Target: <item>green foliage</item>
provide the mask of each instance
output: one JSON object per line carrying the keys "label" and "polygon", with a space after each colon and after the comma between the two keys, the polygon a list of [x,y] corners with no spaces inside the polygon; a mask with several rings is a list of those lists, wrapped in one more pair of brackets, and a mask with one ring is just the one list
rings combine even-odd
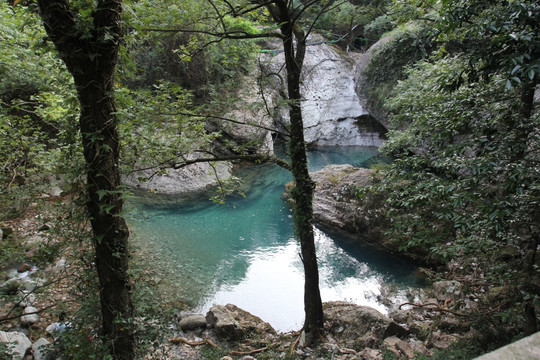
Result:
{"label": "green foliage", "polygon": [[538,33],[538,17],[540,13],[540,6],[537,1],[508,1],[495,0],[487,1],[475,0],[473,1],[443,1],[441,12],[441,40],[448,44],[442,51],[454,52],[459,51],[466,54],[469,63],[468,76],[472,78],[481,77],[486,78],[493,74],[499,74],[504,77],[506,88],[532,82],[540,73],[540,39]]}
{"label": "green foliage", "polygon": [[435,45],[431,28],[425,24],[420,22],[411,22],[397,28],[388,35],[389,39],[376,49],[374,49],[369,63],[364,71],[365,81],[362,85],[363,89],[369,97],[372,109],[382,109],[385,99],[390,96],[397,81],[405,78],[404,70],[406,66],[411,65],[421,59],[428,58],[433,50]]}
{"label": "green foliage", "polygon": [[223,357],[228,355],[228,350],[226,349],[217,348],[207,345],[205,345],[205,346],[201,348],[200,353],[201,356],[201,360],[218,360],[222,358]]}
{"label": "green foliage", "polygon": [[121,64],[125,83],[137,87],[145,87],[165,80],[174,82],[194,92],[197,98],[212,100],[211,92],[217,86],[217,93],[229,92],[238,85],[239,76],[247,73],[252,65],[258,50],[255,42],[248,40],[234,40],[216,37],[209,34],[228,32],[235,35],[244,34],[255,34],[260,31],[248,17],[225,16],[219,21],[215,17],[214,9],[207,2],[187,1],[178,5],[163,1],[150,3],[146,2],[127,3],[126,20],[134,29],[127,42],[127,49],[132,61],[125,55]]}
{"label": "green foliage", "polygon": [[473,359],[479,356],[484,352],[478,345],[471,341],[467,340],[458,342],[452,345],[448,348],[443,350],[435,349],[432,355],[428,356],[423,354],[420,355],[415,359],[420,360],[468,360]]}
{"label": "green foliage", "polygon": [[384,15],[391,4],[392,1],[382,0],[380,1],[339,1],[328,7],[327,11],[320,13],[325,2],[311,6],[307,9],[304,23],[309,24],[315,21],[314,28],[318,32],[323,34],[328,38],[341,41],[339,43],[350,48],[354,46],[355,48],[367,47],[376,42],[381,34],[392,29],[393,25],[388,16]]}
{"label": "green foliage", "polygon": [[182,89],[179,85],[169,82],[163,82],[155,85],[150,89],[131,90],[126,87],[119,87],[116,92],[118,105],[119,131],[121,135],[122,147],[122,161],[124,173],[128,173],[136,168],[153,167],[159,172],[172,165],[180,158],[194,152],[206,149],[220,135],[216,133],[209,133],[205,128],[206,123],[202,118],[189,115],[192,109],[190,93]]}
{"label": "green foliage", "polygon": [[479,316],[473,324],[483,333],[493,334],[487,341],[505,343],[529,322],[522,309],[539,304],[533,283],[539,275],[534,259],[539,241],[538,212],[540,196],[540,139],[539,134],[540,114],[533,101],[531,89],[537,84],[534,38],[519,35],[517,40],[512,34],[528,34],[531,17],[537,6],[530,3],[511,3],[493,1],[488,4],[484,2],[444,2],[439,23],[442,34],[438,37],[441,47],[434,57],[407,67],[386,103],[390,118],[389,140],[381,149],[397,159],[373,187],[375,195],[384,197],[384,208],[389,226],[388,235],[400,243],[402,250],[423,252],[436,261],[446,263],[452,260],[458,261],[462,275],[474,273],[487,286],[499,285],[505,289],[499,299],[487,298],[480,304],[484,309],[499,305],[491,317]]}
{"label": "green foliage", "polygon": [[74,145],[77,141],[77,121],[78,105],[71,77],[63,64],[45,43],[45,33],[35,12],[32,8],[18,6],[13,9],[4,2],[0,6],[0,15],[3,20],[0,26],[0,89],[0,185],[4,189],[9,188],[17,176],[28,177],[38,173],[41,177],[60,172],[73,174],[74,165],[82,158],[78,147]]}

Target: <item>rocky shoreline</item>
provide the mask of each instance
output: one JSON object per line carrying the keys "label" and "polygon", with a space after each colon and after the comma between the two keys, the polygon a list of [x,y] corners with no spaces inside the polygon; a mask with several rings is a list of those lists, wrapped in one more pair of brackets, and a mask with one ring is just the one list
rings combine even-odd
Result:
{"label": "rocky shoreline", "polygon": [[[207,350],[219,355],[218,359],[265,359],[282,358],[307,359],[332,358],[337,360],[354,359],[383,360],[383,354],[389,351],[399,358],[411,359],[420,354],[430,355],[434,350],[447,348],[453,342],[463,337],[466,327],[455,313],[446,307],[449,302],[464,299],[459,283],[435,283],[432,291],[414,305],[408,304],[397,307],[387,316],[371,308],[343,302],[330,302],[324,304],[325,319],[323,337],[320,343],[313,347],[307,347],[302,342],[302,332],[278,333],[267,323],[255,316],[231,304],[214,306],[207,314],[195,314],[188,312],[180,312],[175,321],[168,326],[169,342],[159,344],[159,353],[169,359],[203,359]],[[15,264],[3,272],[5,277],[0,284],[0,292],[4,300],[9,299],[10,303],[2,302],[2,317],[13,315],[8,327],[0,332],[0,342],[8,346],[12,353],[25,360],[60,359],[61,355],[56,341],[62,332],[71,331],[69,321],[57,317],[55,306],[67,302],[75,284],[73,279],[76,275],[75,265],[62,256],[53,262],[52,266],[42,269],[27,263]],[[23,232],[21,239],[34,239],[34,246],[37,237],[44,238],[45,227],[38,221],[40,217],[34,215],[23,221],[24,225],[14,230]],[[3,241],[7,241],[11,229],[4,233]]]}

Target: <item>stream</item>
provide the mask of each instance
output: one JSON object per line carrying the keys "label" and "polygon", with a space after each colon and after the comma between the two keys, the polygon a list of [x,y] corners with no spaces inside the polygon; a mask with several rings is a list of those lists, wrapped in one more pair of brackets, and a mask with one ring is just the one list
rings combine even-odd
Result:
{"label": "stream", "polygon": [[[212,305],[232,303],[269,322],[276,330],[284,332],[301,328],[303,321],[303,270],[299,255],[299,245],[294,235],[291,211],[281,198],[285,184],[292,179],[289,173],[275,165],[259,165],[241,169],[236,175],[242,179],[246,189],[243,195],[229,196],[225,205],[210,202],[208,193],[188,196],[176,196],[151,193],[140,194],[130,201],[131,209],[127,217],[134,243],[144,255],[144,261],[161,275],[154,281],[166,299],[185,302],[195,311],[204,314]],[[412,263],[364,245],[352,244],[346,239],[316,228],[315,233],[320,272],[320,287],[323,301],[342,300],[370,306],[384,313],[388,312],[390,306],[406,301],[422,285],[416,275],[417,268]],[[329,164],[351,164],[355,166],[367,166],[377,157],[377,148],[341,147],[324,147],[310,152],[310,170],[315,171]]]}

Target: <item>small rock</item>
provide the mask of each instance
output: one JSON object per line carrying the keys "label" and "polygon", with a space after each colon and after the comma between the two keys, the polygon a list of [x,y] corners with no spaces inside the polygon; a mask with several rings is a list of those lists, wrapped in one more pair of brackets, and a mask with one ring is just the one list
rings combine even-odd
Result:
{"label": "small rock", "polygon": [[47,355],[51,352],[51,348],[50,347],[51,343],[46,339],[44,338],[40,338],[32,345],[32,349],[34,357],[34,360],[45,360],[47,359]]}
{"label": "small rock", "polygon": [[33,266],[27,263],[23,263],[17,268],[17,272],[20,273],[21,273],[32,270],[33,268]]}
{"label": "small rock", "polygon": [[20,278],[16,277],[8,280],[1,284],[0,285],[0,294],[12,295],[16,293],[19,289],[22,286],[23,282]]}
{"label": "small rock", "polygon": [[23,244],[26,246],[30,247],[36,245],[41,244],[46,242],[46,238],[42,236],[36,234],[26,238]]}
{"label": "small rock", "polygon": [[14,358],[18,358],[22,359],[30,348],[32,344],[26,335],[20,332],[8,332],[0,331],[0,343],[8,344],[9,349],[11,352]]}
{"label": "small rock", "polygon": [[45,231],[50,230],[50,226],[46,224],[44,224],[38,228],[38,231]]}
{"label": "small rock", "polygon": [[389,349],[391,351],[399,356],[405,355],[409,360],[415,358],[415,352],[409,344],[402,340],[396,337],[389,337],[384,340],[384,343]]}
{"label": "small rock", "polygon": [[38,309],[34,307],[30,306],[29,306],[24,309],[24,314],[26,315],[21,316],[21,325],[24,326],[30,326],[38,322],[39,320],[39,316],[37,313]]}
{"label": "small rock", "polygon": [[438,331],[433,333],[432,340],[432,344],[435,348],[440,349],[445,349],[449,347],[451,345],[459,339],[456,335],[446,334],[442,334]]}
{"label": "small rock", "polygon": [[182,319],[179,324],[180,328],[185,331],[188,330],[193,330],[199,328],[203,328],[207,326],[207,322],[205,316],[201,315],[191,315]]}
{"label": "small rock", "polygon": [[231,304],[227,304],[226,306],[218,305],[212,307],[208,312],[206,316],[206,319],[209,325],[215,328],[215,332],[218,337],[228,340],[239,340],[252,335],[263,335],[261,336],[275,335],[276,331],[271,326],[271,325],[254,315]]}
{"label": "small rock", "polygon": [[238,325],[234,318],[230,315],[224,306],[220,305],[218,305],[211,307],[206,316],[207,323],[215,328],[216,335],[220,338],[223,338],[233,340],[237,340],[241,338],[240,333],[239,335]]}
{"label": "small rock", "polygon": [[229,356],[224,356],[219,360],[232,360],[234,359]]}
{"label": "small rock", "polygon": [[448,281],[441,281],[433,283],[433,289],[435,293],[436,298],[440,301],[444,301],[456,299],[462,296],[462,292],[461,290],[463,285],[459,282],[454,280]]}
{"label": "small rock", "polygon": [[382,351],[377,349],[365,348],[359,353],[357,354],[359,355],[358,359],[369,360],[383,360],[383,358]]}
{"label": "small rock", "polygon": [[47,326],[45,330],[49,335],[53,335],[54,333],[58,331],[57,329],[59,325],[60,324],[56,322]]}
{"label": "small rock", "polygon": [[36,298],[35,294],[25,291],[19,291],[18,294],[18,298],[20,299],[16,304],[21,307],[25,308],[32,305],[36,300]]}
{"label": "small rock", "polygon": [[389,315],[396,323],[401,324],[406,324],[408,320],[409,316],[409,311],[403,310],[396,310],[392,312]]}

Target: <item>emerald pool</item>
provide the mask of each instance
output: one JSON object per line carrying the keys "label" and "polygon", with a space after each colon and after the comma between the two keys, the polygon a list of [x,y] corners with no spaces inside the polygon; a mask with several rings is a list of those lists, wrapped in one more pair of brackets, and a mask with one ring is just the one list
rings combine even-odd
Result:
{"label": "emerald pool", "polygon": [[[241,168],[236,175],[242,179],[245,185],[244,196],[236,195],[228,197],[225,205],[210,202],[208,193],[194,196],[176,196],[151,193],[141,194],[130,202],[132,209],[128,215],[133,241],[141,250],[145,262],[159,272],[159,289],[167,299],[185,301],[197,312],[204,313],[214,304],[232,303],[262,318],[280,331],[298,330],[303,324],[303,270],[299,255],[299,246],[294,235],[291,211],[281,198],[285,184],[291,180],[290,174],[277,166],[267,164]],[[384,313],[388,311],[388,305],[406,301],[406,296],[419,286],[414,264],[366,245],[351,244],[350,240],[315,228],[320,274],[320,285],[323,301],[342,300],[373,307]],[[373,162],[377,155],[377,148],[337,147],[325,147],[310,151],[310,170],[315,171],[329,164],[351,164],[357,166],[365,166]]]}

